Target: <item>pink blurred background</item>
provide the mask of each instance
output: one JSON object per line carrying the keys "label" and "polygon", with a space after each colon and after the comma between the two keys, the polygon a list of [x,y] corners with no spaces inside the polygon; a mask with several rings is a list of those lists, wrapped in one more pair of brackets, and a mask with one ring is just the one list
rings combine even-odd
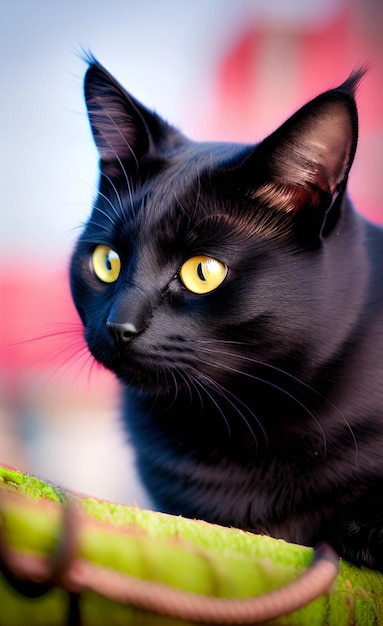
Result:
{"label": "pink blurred background", "polygon": [[70,0],[59,5],[45,0],[20,0],[3,10],[0,42],[3,83],[2,116],[2,188],[0,266],[0,460],[73,489],[124,502],[151,505],[136,479],[129,442],[118,420],[119,391],[113,377],[90,360],[82,339],[81,328],[70,297],[67,275],[68,260],[77,234],[88,213],[97,181],[97,160],[82,100],[82,77],[86,66],[77,53],[84,47],[89,48],[134,95],[194,138],[257,142],[307,100],[344,80],[354,67],[368,62],[371,66],[358,94],[360,117],[360,143],[348,187],[358,210],[375,222],[383,223],[380,176],[383,170],[383,6],[380,0],[327,1],[281,0],[194,0],[190,2],[143,0],[139,3],[115,0],[105,3]]}

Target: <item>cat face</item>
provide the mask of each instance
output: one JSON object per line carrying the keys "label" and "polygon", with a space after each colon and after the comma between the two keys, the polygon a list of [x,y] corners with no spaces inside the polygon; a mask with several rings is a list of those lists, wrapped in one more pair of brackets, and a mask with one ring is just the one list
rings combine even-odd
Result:
{"label": "cat face", "polygon": [[94,357],[129,385],[157,396],[190,392],[190,385],[236,386],[257,363],[270,366],[289,359],[302,369],[301,350],[322,342],[322,333],[328,325],[328,303],[324,314],[323,291],[330,289],[324,275],[326,239],[330,239],[340,218],[345,185],[356,147],[357,121],[353,92],[361,75],[355,74],[343,85],[309,103],[262,143],[251,146],[192,142],[134,99],[94,60],[86,75],[85,92],[92,130],[101,158],[100,188],[93,211],[72,257],[71,284],[76,305],[83,322],[87,343]]}

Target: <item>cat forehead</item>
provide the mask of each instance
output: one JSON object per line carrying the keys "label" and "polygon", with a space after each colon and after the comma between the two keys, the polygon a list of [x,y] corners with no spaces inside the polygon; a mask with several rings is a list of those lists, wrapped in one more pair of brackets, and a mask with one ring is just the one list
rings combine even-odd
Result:
{"label": "cat forehead", "polygon": [[167,161],[164,167],[147,187],[147,206],[151,208],[159,219],[165,216],[169,218],[169,210],[178,213],[183,213],[191,219],[195,216],[199,219],[204,208],[210,209],[221,190],[225,196],[224,186],[227,175],[243,157],[244,146],[236,144],[214,143],[191,143],[180,151]]}
{"label": "cat forehead", "polygon": [[188,181],[193,182],[196,178],[199,182],[204,179],[209,178],[215,174],[224,172],[235,167],[236,163],[243,159],[243,154],[246,147],[239,144],[234,144],[215,142],[190,142],[173,155],[166,163],[163,174],[176,185],[187,185]]}
{"label": "cat forehead", "polygon": [[[129,187],[120,203],[119,219],[114,232],[123,245],[127,239],[139,248],[142,244],[157,249],[167,248],[178,250],[185,244],[197,249],[210,248],[220,241],[228,243],[235,236],[247,240],[257,235],[269,238],[284,237],[287,226],[279,213],[273,219],[269,211],[263,212],[257,209],[256,204],[248,192],[246,175],[244,181],[241,166],[254,151],[254,145],[241,144],[188,142],[189,144],[166,161],[155,174],[141,180],[135,190]],[[110,213],[111,205],[103,207]],[[115,202],[115,189],[112,193]]]}

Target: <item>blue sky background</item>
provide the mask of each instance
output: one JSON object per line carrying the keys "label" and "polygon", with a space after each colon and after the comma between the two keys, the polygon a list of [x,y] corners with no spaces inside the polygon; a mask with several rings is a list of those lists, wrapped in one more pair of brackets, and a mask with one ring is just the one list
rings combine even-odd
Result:
{"label": "blue sky background", "polygon": [[2,259],[13,264],[15,257],[32,255],[35,260],[54,263],[68,257],[79,226],[87,216],[97,180],[97,155],[90,135],[83,102],[82,81],[86,66],[81,57],[81,48],[90,49],[99,59],[138,99],[159,112],[190,135],[198,135],[198,124],[207,114],[211,101],[212,77],[222,54],[248,23],[274,19],[284,22],[319,21],[338,7],[342,0],[295,0],[287,3],[283,0],[84,0],[4,0],[2,4],[2,18],[0,22],[1,105],[1,145],[2,199],[0,214]]}

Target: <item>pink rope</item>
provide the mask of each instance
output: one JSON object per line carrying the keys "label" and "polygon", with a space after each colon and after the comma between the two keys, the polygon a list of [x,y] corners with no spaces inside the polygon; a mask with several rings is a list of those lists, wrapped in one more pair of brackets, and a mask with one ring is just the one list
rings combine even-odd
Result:
{"label": "pink rope", "polygon": [[253,624],[276,618],[288,614],[305,606],[327,592],[336,579],[339,569],[338,558],[328,545],[323,544],[316,550],[313,563],[299,578],[283,587],[255,598],[235,599],[208,597],[175,589],[164,584],[143,580],[79,560],[73,563],[65,578],[65,586],[73,591],[79,592],[86,589],[100,594],[113,601],[129,604],[137,608],[175,618],[208,624],[235,625]]}
{"label": "pink rope", "polygon": [[339,561],[337,556],[329,545],[323,543],[315,550],[312,564],[294,581],[285,586],[257,597],[241,599],[204,596],[174,588],[162,583],[145,580],[95,564],[75,556],[80,526],[85,523],[84,517],[76,515],[72,506],[68,505],[64,508],[63,527],[57,551],[50,558],[34,556],[11,550],[4,540],[4,534],[0,535],[0,561],[4,574],[20,593],[29,596],[38,595],[39,587],[48,590],[53,586],[63,587],[71,594],[79,594],[86,590],[94,592],[110,600],[131,605],[139,609],[175,618],[201,623],[239,626],[259,623],[279,617],[300,609],[327,592],[336,579],[339,569]]}

